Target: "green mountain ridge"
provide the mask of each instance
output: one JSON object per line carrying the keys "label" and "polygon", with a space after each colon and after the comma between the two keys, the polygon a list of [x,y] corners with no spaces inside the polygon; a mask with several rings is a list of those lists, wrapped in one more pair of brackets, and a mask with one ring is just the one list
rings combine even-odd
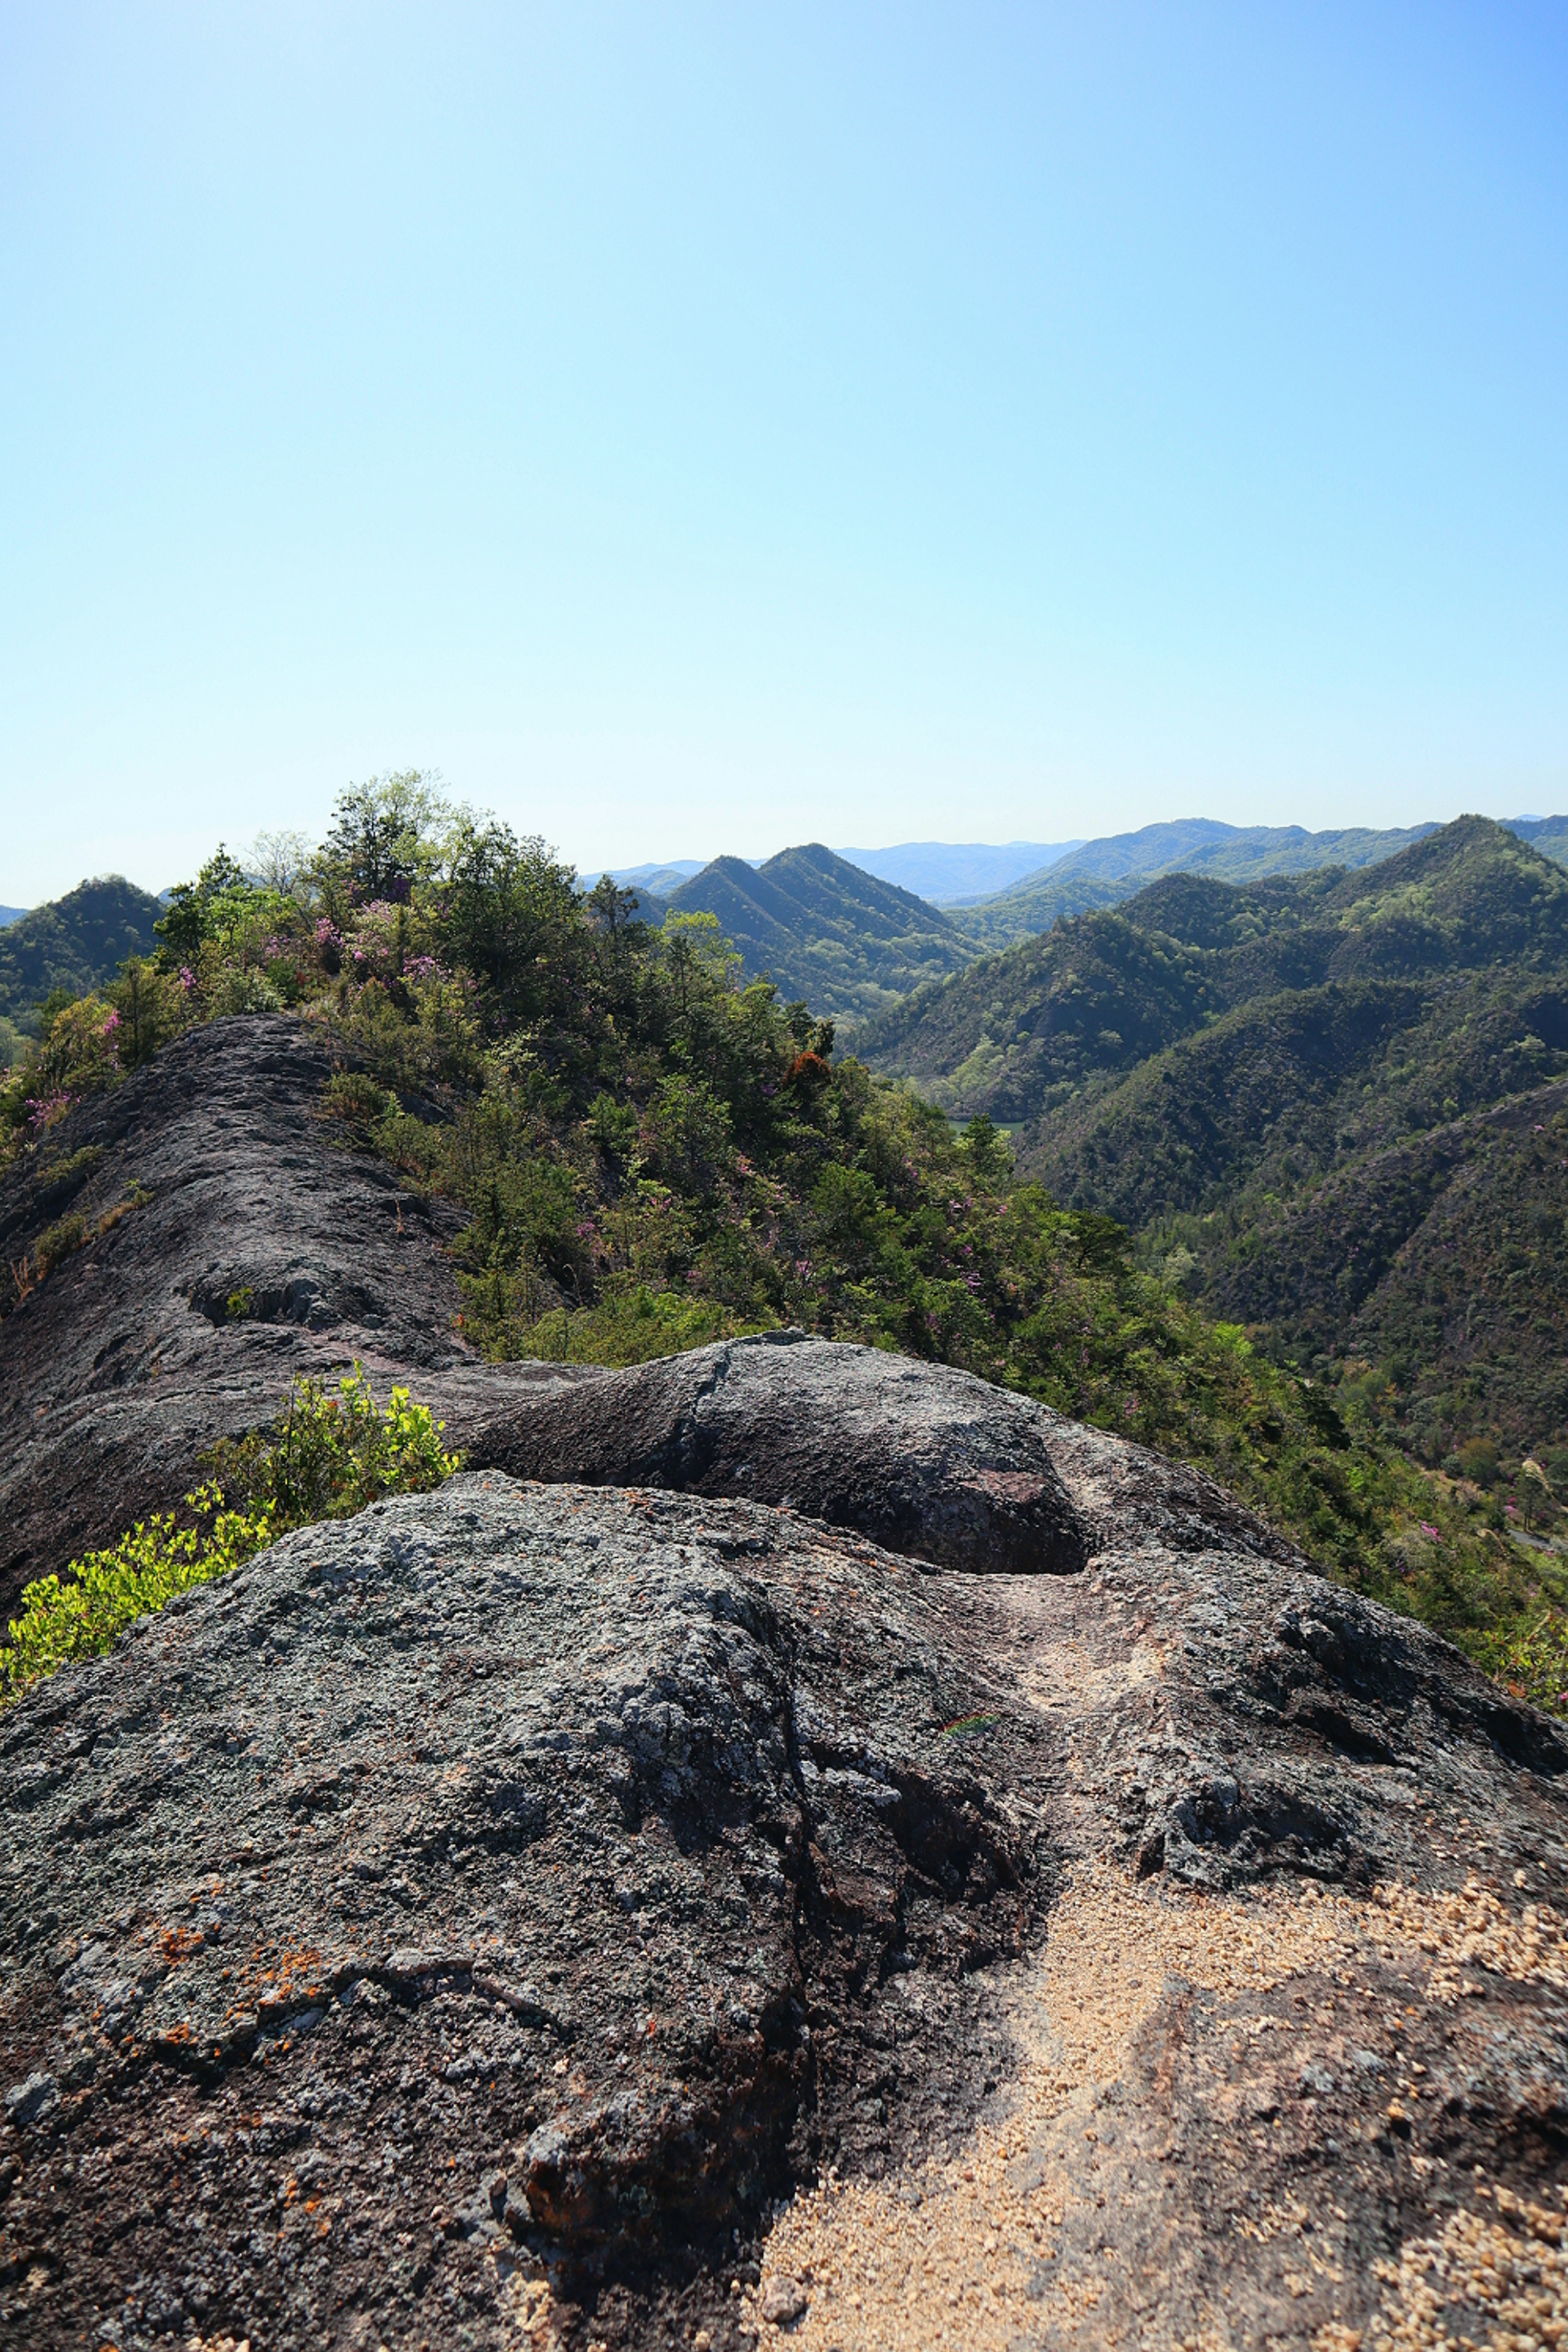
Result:
{"label": "green mountain ridge", "polygon": [[[1233,827],[1213,820],[1187,819],[1151,825],[1132,834],[1107,836],[1091,842],[1001,892],[955,904],[947,908],[955,925],[981,949],[991,950],[1044,931],[1060,917],[1113,906],[1166,873],[1179,872],[1241,885],[1335,866],[1352,871],[1384,860],[1436,832],[1435,824],[1378,831],[1358,828],[1312,833],[1300,827]],[[1568,817],[1507,819],[1506,827],[1561,863],[1568,864]]]}
{"label": "green mountain ridge", "polygon": [[913,894],[857,867],[818,843],[786,849],[756,868],[738,857],[721,856],[670,894],[667,905],[671,913],[711,913],[740,955],[748,976],[770,975],[785,1001],[806,1001],[816,1013],[842,1019],[873,1013],[923,982],[961,970],[973,952],[941,912]]}
{"label": "green mountain ridge", "polygon": [[[1487,1433],[1519,1452],[1568,1444],[1568,1388],[1562,1344],[1568,1311],[1568,876],[1506,828],[1464,818],[1373,869],[1289,886],[1266,929],[1267,900],[1221,885],[1158,886],[1118,912],[1061,929],[1098,928],[1105,964],[1119,942],[1107,929],[1185,922],[1185,940],[1162,928],[1148,947],[1182,972],[1191,1025],[1127,1068],[1103,1055],[1073,1089],[1042,1100],[1019,1139],[1019,1163],[1065,1205],[1112,1216],[1136,1233],[1148,1260],[1176,1267],[1205,1312],[1244,1324],[1303,1367],[1361,1361],[1403,1439],[1430,1461]],[[1144,992],[1143,964],[1123,954],[1119,977],[1134,998]]]}
{"label": "green mountain ridge", "polygon": [[[220,854],[175,898],[183,937],[49,1017],[0,1090],[0,1150],[14,1205],[13,1310],[143,1204],[90,1198],[93,1152],[75,1148],[75,1108],[205,1022],[291,1011],[332,1045],[319,1108],[350,1150],[374,1151],[416,1200],[447,1197],[465,1342],[489,1355],[628,1364],[736,1332],[790,1325],[954,1364],[1203,1467],[1289,1531],[1328,1572],[1428,1619],[1529,1694],[1568,1706],[1568,1569],[1557,1550],[1513,1543],[1503,1502],[1412,1460],[1469,1430],[1521,1433],[1557,1473],[1563,1169],[1568,1161],[1568,1006],[1562,948],[1567,877],[1500,827],[1471,820],[1361,878],[1333,872],[1242,887],[1172,876],[1115,914],[1079,918],[1024,955],[990,959],[986,989],[1022,971],[1042,989],[1061,1101],[1037,1122],[1018,1163],[985,1118],[957,1135],[942,1111],[835,1049],[831,1024],[737,971],[718,927],[632,923],[613,885],[587,892],[531,838],[441,803],[403,777],[350,790],[297,898],[237,880]],[[748,919],[843,889],[831,852],[791,852],[779,876],[731,875]],[[1117,1181],[1146,1170],[1152,1214],[1136,1240],[1104,1213],[1087,1145],[1121,1118]],[[1055,1149],[1067,1190],[1075,1150],[1091,1205],[1056,1202],[1026,1164]],[[1227,1283],[1284,1318],[1248,1331],[1208,1305]],[[1433,1381],[1423,1390],[1406,1340],[1429,1328]],[[1533,1525],[1563,1532],[1568,1520],[1542,1486]],[[1168,1182],[1158,1155],[1172,1136],[1192,1147]],[[1321,1326],[1332,1362],[1293,1368]],[[920,923],[930,912],[895,891],[891,914]]]}

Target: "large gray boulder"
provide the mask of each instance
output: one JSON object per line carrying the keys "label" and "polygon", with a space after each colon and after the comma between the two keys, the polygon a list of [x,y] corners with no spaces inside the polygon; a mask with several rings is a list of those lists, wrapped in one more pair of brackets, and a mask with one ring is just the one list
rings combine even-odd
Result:
{"label": "large gray boulder", "polygon": [[938,1564],[995,1571],[1078,1570],[1087,1556],[1087,1538],[1049,1455],[1053,1418],[1033,1402],[956,1370],[789,1330],[722,1343],[517,1402],[468,1441],[468,1461],[542,1481],[641,1486],[773,1504],[868,1536],[882,1546]]}
{"label": "large gray boulder", "polygon": [[1483,2343],[1499,2303],[1536,2323],[1562,2308],[1555,2182],[1567,2179],[1568,1935],[1563,1739],[1423,1630],[1212,1530],[1205,1545],[1181,1474],[1163,1524],[1157,1459],[1062,1424],[1063,1476],[1097,1547],[1077,1577],[934,1570],[778,1507],[635,1490],[521,1485],[491,1472],[300,1535],[132,1630],[110,1656],[63,1673],[0,1718],[0,2339],[40,2347],[250,2339],[253,2346],[745,2347],[795,2326],[804,2346],[1348,2346],[1440,2263],[1445,2326]]}

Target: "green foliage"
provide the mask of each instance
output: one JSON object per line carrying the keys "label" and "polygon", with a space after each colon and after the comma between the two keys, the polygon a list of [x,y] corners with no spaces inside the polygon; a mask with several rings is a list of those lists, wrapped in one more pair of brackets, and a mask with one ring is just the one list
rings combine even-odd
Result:
{"label": "green foliage", "polygon": [[178,972],[167,969],[153,957],[132,956],[123,962],[119,976],[103,992],[119,1018],[117,1034],[117,1070],[126,1074],[150,1060],[159,1048],[190,1024],[195,1009],[191,991],[182,984]]}
{"label": "green foliage", "polygon": [[533,1323],[520,1322],[507,1328],[501,1346],[511,1360],[585,1362],[622,1368],[773,1326],[749,1322],[710,1299],[651,1289],[635,1279],[612,1277],[601,1286],[593,1306],[572,1312],[563,1307],[546,1311]]}
{"label": "green foliage", "polygon": [[77,1213],[69,1213],[47,1228],[35,1244],[34,1255],[37,1276],[41,1280],[82,1245],[86,1229],[83,1217]]}
{"label": "green foliage", "polygon": [[297,1381],[287,1407],[268,1431],[222,1444],[206,1458],[209,1477],[247,1512],[268,1511],[277,1534],[326,1518],[351,1515],[388,1494],[422,1492],[440,1484],[459,1466],[459,1459],[441,1449],[441,1430],[427,1407],[411,1402],[408,1390],[395,1386],[385,1405],[380,1407],[356,1366],[337,1381],[335,1394],[308,1376]]}
{"label": "green foliage", "polygon": [[546,1017],[558,999],[554,969],[569,952],[569,938],[582,920],[571,874],[556,864],[538,836],[519,840],[505,824],[464,814],[458,821],[452,838],[449,877],[443,893],[443,936],[452,961],[464,967],[485,991],[492,1018],[509,1026]]}
{"label": "green foliage", "polygon": [[195,964],[205,941],[230,934],[242,919],[252,893],[247,877],[221,843],[213,856],[201,868],[195,883],[181,883],[172,889],[167,912],[153,926],[168,956],[176,963]]}
{"label": "green foliage", "polygon": [[925,988],[863,1031],[857,1044],[872,1066],[889,1074],[913,1077],[929,1096],[957,1114],[984,1111],[997,1119],[1018,1120],[1068,1097],[1100,1074],[1122,1071],[1196,1027],[1221,1003],[1212,954],[1118,912],[1064,920],[1044,939],[1031,940],[938,987]]}
{"label": "green foliage", "polygon": [[815,844],[785,850],[755,869],[739,857],[721,857],[675,888],[668,904],[671,914],[707,913],[747,974],[770,976],[784,996],[807,999],[820,1011],[843,1016],[878,1013],[904,992],[962,969],[974,952],[943,912]]}
{"label": "green foliage", "polygon": [[[319,1025],[339,1061],[321,1104],[346,1148],[374,1150],[465,1213],[456,1254],[466,1338],[489,1356],[628,1364],[722,1336],[791,1325],[958,1365],[1209,1470],[1342,1578],[1477,1644],[1548,1641],[1563,1603],[1550,1548],[1558,1507],[1546,1473],[1503,1497],[1425,1470],[1407,1455],[1416,1347],[1301,1369],[1268,1317],[1237,1309],[1215,1269],[1306,1297],[1321,1260],[1300,1244],[1308,1205],[1323,1202],[1322,1233],[1345,1237],[1331,1186],[1390,1118],[1437,1115],[1443,1134],[1494,1097],[1499,1069],[1549,1087],[1559,1050],[1554,930],[1568,909],[1568,881],[1496,827],[1450,827],[1377,877],[1330,873],[1247,888],[1172,876],[1116,915],[1086,918],[951,986],[945,1042],[984,1098],[960,1136],[941,1108],[835,1051],[834,1027],[743,964],[710,908],[677,905],[655,930],[609,881],[584,895],[538,841],[438,803],[416,777],[345,795],[327,850],[286,895],[225,881],[195,965],[136,982],[178,988],[182,1018],[271,991]],[[446,1472],[437,1435],[398,1395],[384,1416],[352,1384],[333,1399],[303,1390],[287,1427],[226,1450],[212,1470],[234,1507],[280,1528]],[[1059,1103],[1052,1133],[1086,1178],[1040,1184],[1041,1135],[1026,1139],[1022,1177],[998,1118],[1036,1088]],[[105,1043],[101,998],[56,1012],[45,1043],[62,1084],[115,1083],[82,1073]],[[1562,1236],[1537,1173],[1519,1179],[1518,1272],[1534,1285]],[[1494,931],[1509,943],[1511,979],[1450,969]],[[1386,1234],[1432,1192],[1419,1169],[1387,1192]],[[1568,1136],[1542,1119],[1529,1151],[1568,1162]],[[1136,1241],[1106,1211],[1121,1185],[1144,1229]],[[934,1035],[931,999],[916,997],[900,1035]],[[54,1097],[22,1147],[47,1163]],[[1342,1252],[1322,1296],[1354,1313]],[[1436,1070],[1406,1049],[1412,1034],[1447,1040]],[[834,880],[795,852],[791,888]]]}
{"label": "green foliage", "polygon": [[[1224,1108],[1219,1062],[1265,1042],[1246,1022],[1272,1019],[1268,1002],[1288,992],[1338,991],[1322,1001],[1331,1007],[1351,991],[1377,987],[1390,1033],[1442,1016],[1457,973],[1511,974],[1518,1011],[1568,965],[1568,875],[1501,826],[1461,818],[1380,866],[1347,874],[1337,868],[1237,887],[1194,874],[1171,874],[1105,912],[1083,914],[916,995],[862,1031],[857,1045],[875,1068],[912,1077],[951,1109],[1020,1120],[1053,1116],[1044,1144],[1058,1151],[1071,1150],[1071,1129],[1058,1135],[1063,1108],[1163,1052],[1178,1103],[1184,1100],[1182,1076],[1211,1023],[1246,1009],[1229,1045],[1223,1039],[1191,1081],[1192,1102]],[[1564,1019],[1563,989],[1553,988],[1538,1033],[1538,1042],[1558,1034]]]}
{"label": "green foliage", "polygon": [[[1244,1324],[1268,1351],[1331,1380],[1355,1359],[1347,1402],[1384,1436],[1435,1465],[1468,1436],[1490,1434],[1517,1454],[1568,1439],[1568,1377],[1555,1337],[1568,1310],[1568,876],[1505,827],[1463,818],[1373,867],[1231,887],[1200,875],[1169,875],[1109,914],[1089,916],[969,971],[880,1025],[868,1049],[942,1100],[1028,1122],[1016,1140],[1022,1166],[1062,1202],[1111,1215],[1136,1233],[1141,1263],[1164,1270],[1210,1316]],[[1366,1365],[1381,1371],[1377,1396],[1365,1390]]]}
{"label": "green foliage", "polygon": [[315,864],[315,877],[325,905],[340,915],[356,904],[406,901],[416,883],[433,877],[442,863],[441,839],[451,814],[434,780],[416,771],[404,771],[347,787],[336,802],[333,821]]}
{"label": "green foliage", "polygon": [[385,1407],[378,1406],[355,1366],[330,1395],[319,1382],[302,1379],[270,1431],[221,1445],[208,1457],[209,1478],[184,1498],[188,1524],[167,1513],[140,1523],[115,1544],[72,1564],[65,1580],[51,1575],[29,1584],[0,1658],[0,1692],[9,1701],[70,1660],[103,1654],[130,1624],[180,1593],[242,1564],[292,1528],[351,1513],[387,1494],[421,1492],[438,1485],[460,1465],[440,1446],[441,1425],[402,1388],[395,1388]]}
{"label": "green foliage", "polygon": [[1568,1716],[1568,1615],[1549,1607],[1525,1623],[1515,1622],[1477,1633],[1470,1645],[1477,1661],[1518,1696],[1552,1712]]}
{"label": "green foliage", "polygon": [[[990,951],[1042,932],[1060,919],[1124,900],[1158,877],[1173,873],[1246,887],[1277,876],[1306,874],[1331,866],[1352,870],[1384,862],[1436,829],[1430,826],[1374,832],[1361,828],[1310,834],[1300,828],[1234,827],[1205,820],[1180,820],[1148,826],[1136,834],[1093,840],[1004,890],[969,904],[946,909],[955,925],[979,947]],[[1535,839],[1547,856],[1559,856],[1563,820],[1537,829],[1527,821],[1516,828],[1521,836]]]}
{"label": "green foliage", "polygon": [[8,1645],[0,1650],[0,1690],[7,1703],[68,1662],[105,1653],[126,1628],[177,1594],[239,1565],[274,1539],[269,1508],[253,1514],[226,1509],[218,1488],[204,1485],[184,1498],[198,1522],[181,1528],[172,1513],[141,1522],[114,1545],[74,1563],[65,1582],[52,1574],[26,1587],[21,1617],[10,1622]]}

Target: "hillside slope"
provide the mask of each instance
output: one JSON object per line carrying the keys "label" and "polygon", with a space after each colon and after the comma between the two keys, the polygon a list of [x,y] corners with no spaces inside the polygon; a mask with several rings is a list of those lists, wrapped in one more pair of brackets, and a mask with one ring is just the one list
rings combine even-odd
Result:
{"label": "hillside slope", "polygon": [[816,1013],[843,1018],[871,1013],[929,980],[958,971],[973,952],[941,912],[912,894],[868,873],[818,844],[785,849],[756,869],[739,858],[721,856],[672,892],[667,904],[675,912],[711,912],[742,957],[748,975],[769,974],[786,1001],[805,1001]]}
{"label": "hillside slope", "polygon": [[1001,892],[950,908],[954,924],[979,946],[991,949],[1038,933],[1061,917],[1118,903],[1160,876],[1177,872],[1239,884],[1338,866],[1352,869],[1379,862],[1437,829],[1432,824],[1380,831],[1359,828],[1310,833],[1300,827],[1235,827],[1214,820],[1188,819],[1152,824],[1136,832],[1092,840]]}
{"label": "hillside slope", "polygon": [[913,1079],[959,1116],[983,1111],[1012,1122],[1036,1117],[1095,1078],[1118,1075],[1225,1012],[1279,992],[1373,979],[1438,978],[1479,971],[1513,972],[1520,982],[1568,968],[1568,873],[1489,819],[1462,818],[1376,866],[1352,873],[1333,868],[1240,887],[1181,873],[1162,878],[1112,909],[1065,919],[1049,933],[979,961],[945,983],[927,987],[863,1028],[857,1045],[873,1067]]}
{"label": "hillside slope", "polygon": [[1338,879],[1332,873],[1299,881],[1267,882],[1246,890],[1183,875],[1166,877],[1111,910],[1065,918],[1047,933],[974,963],[947,982],[929,985],[860,1030],[857,1048],[878,1071],[912,1078],[928,1096],[959,1116],[984,1111],[997,1120],[1016,1123],[1071,1097],[1093,1077],[1121,1073],[1217,1014],[1268,971],[1278,986],[1300,984],[1318,976],[1323,956],[1312,935],[1313,918]]}
{"label": "hillside slope", "polygon": [[[949,1368],[781,1331],[625,1373],[476,1363],[455,1333],[439,1210],[331,1139],[317,1113],[332,1056],[293,1021],[227,1019],[190,1033],[51,1131],[93,1207],[138,1170],[141,1194],[0,1321],[6,1521],[29,1482],[112,1526],[180,1494],[198,1437],[276,1405],[289,1376],[361,1351],[458,1420],[473,1464],[440,1487],[304,1528],[51,1675],[0,1713],[0,2073],[5,2339],[53,2352],[83,2344],[446,2345],[578,2352],[742,2352],[761,2340],[905,2347],[935,2306],[980,2347],[1097,2336],[1180,2352],[1220,2302],[1244,2342],[1346,2342],[1392,2311],[1393,2256],[1449,2226],[1470,2181],[1487,2262],[1448,2279],[1450,2316],[1478,2332],[1502,2295],[1536,2290],[1559,2223],[1512,2203],[1562,2170],[1560,2066],[1568,1924],[1553,1903],[1568,1853],[1568,1740],[1431,1631],[1314,1575],[1295,1547],[1192,1469]],[[48,1171],[12,1174],[6,1211],[36,1218]],[[1332,2141],[1334,2197],[1309,2216],[1299,2193]]]}

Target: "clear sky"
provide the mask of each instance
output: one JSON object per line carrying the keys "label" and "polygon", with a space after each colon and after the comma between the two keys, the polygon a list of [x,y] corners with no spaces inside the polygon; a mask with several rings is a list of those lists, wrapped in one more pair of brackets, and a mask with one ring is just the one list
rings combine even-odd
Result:
{"label": "clear sky", "polygon": [[265,824],[316,827],[348,779],[418,764],[588,866],[827,841],[1087,836],[1180,814],[1325,825],[1568,805],[1568,18],[1561,5],[595,5],[0,3],[0,900],[26,904],[110,867],[158,887]]}

